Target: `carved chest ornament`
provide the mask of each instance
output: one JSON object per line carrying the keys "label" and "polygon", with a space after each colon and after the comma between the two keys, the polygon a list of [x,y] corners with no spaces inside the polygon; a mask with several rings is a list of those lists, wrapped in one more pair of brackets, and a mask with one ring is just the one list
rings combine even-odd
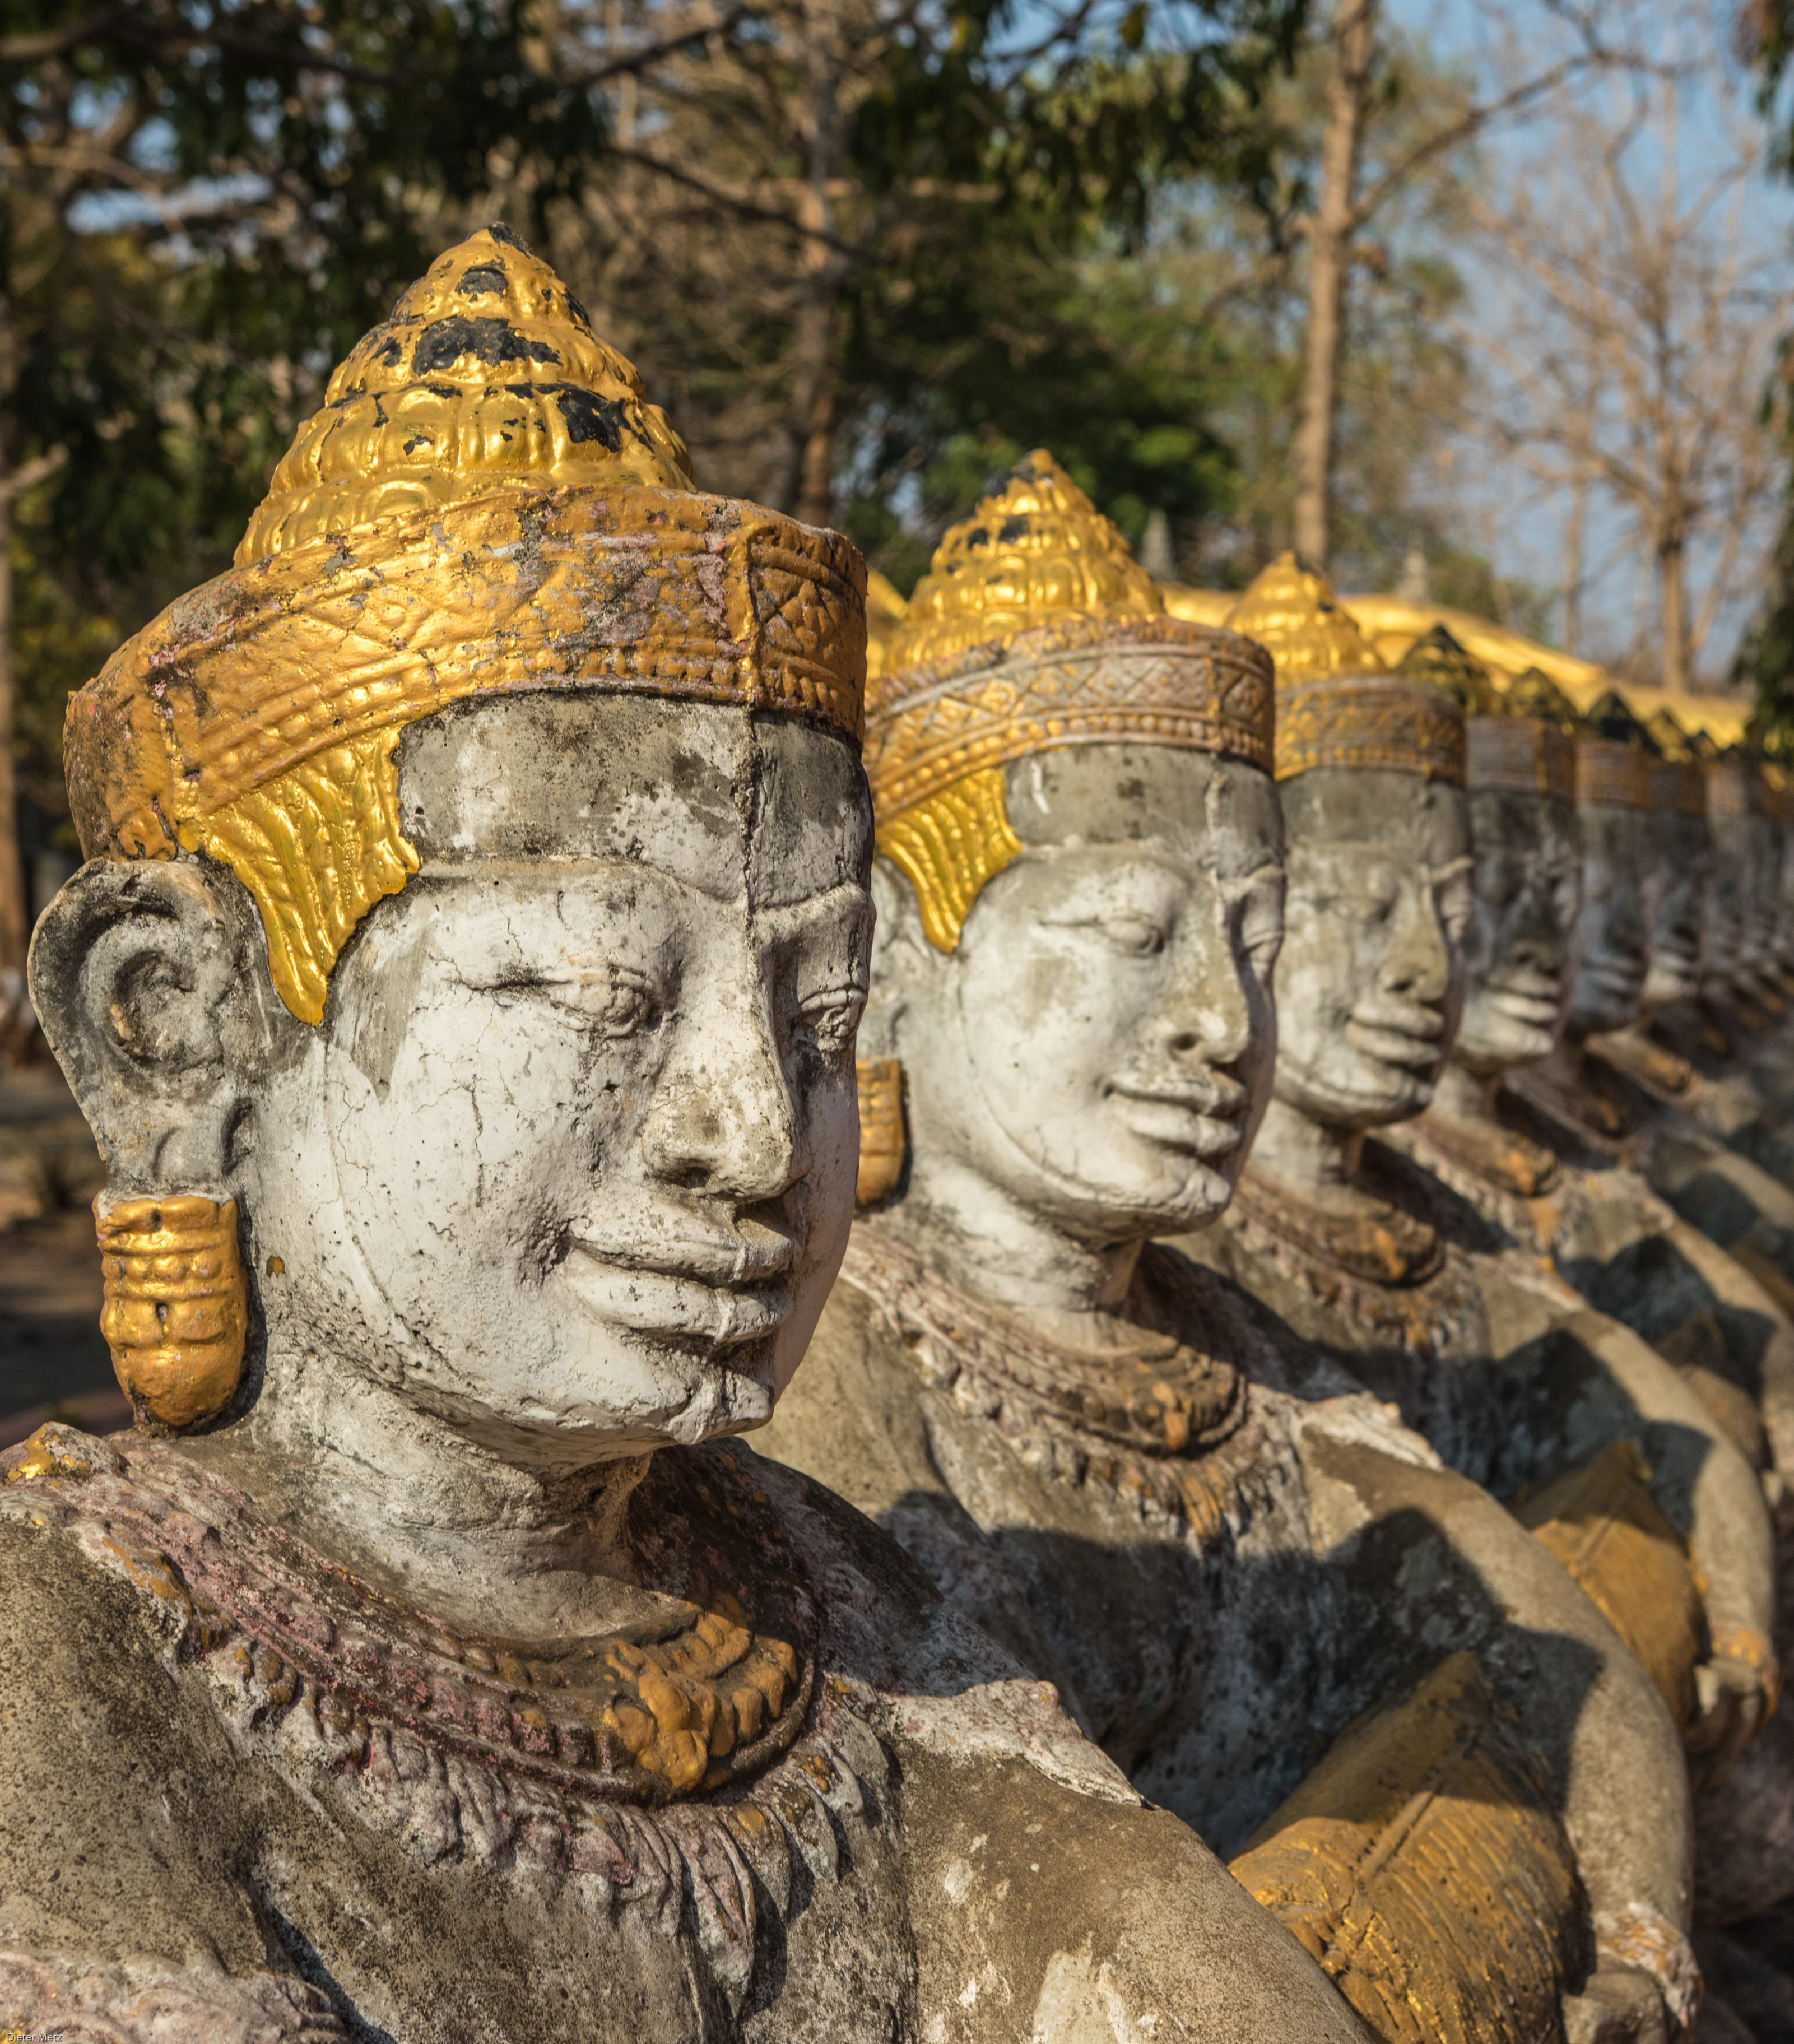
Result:
{"label": "carved chest ornament", "polygon": [[[567,1885],[601,1914],[639,1907],[663,1933],[692,1911],[698,1942],[733,2002],[746,1995],[759,1956],[764,1896],[783,1912],[808,1881],[833,1879],[844,1838],[877,1826],[889,1764],[842,1684],[817,1684],[811,1591],[782,1527],[728,1457],[658,1457],[650,1484],[671,1483],[667,1513],[721,1529],[681,1585],[684,1602],[664,1625],[547,1646],[482,1636],[414,1610],[350,1576],[261,1516],[245,1496],[165,1443],[136,1442],[126,1452],[52,1424],[6,1455],[0,1509],[63,1525],[94,1563],[129,1583],[148,1606],[175,1669],[194,1669],[237,1746],[368,1829],[393,1836],[424,1865],[453,1859]],[[734,1563],[754,1556],[751,1586]]]}
{"label": "carved chest ornament", "polygon": [[1072,1485],[1098,1485],[1181,1523],[1200,1547],[1219,1538],[1231,1516],[1248,1506],[1266,1446],[1243,1357],[1250,1338],[1234,1320],[1219,1286],[1184,1259],[1150,1244],[1143,1251],[1135,1289],[1154,1324],[1210,1330],[1219,1354],[1143,1323],[1137,1342],[1120,1348],[1077,1351],[1036,1335],[1013,1318],[954,1287],[907,1247],[870,1225],[855,1227],[842,1275],[877,1303],[901,1338],[905,1354],[926,1384],[993,1429],[1030,1466]]}
{"label": "carved chest ornament", "polygon": [[1349,1210],[1335,1210],[1309,1202],[1249,1168],[1241,1177],[1224,1224],[1251,1254],[1262,1258],[1312,1299],[1350,1322],[1363,1337],[1386,1341],[1423,1358],[1467,1352],[1481,1313],[1473,1284],[1460,1265],[1449,1258],[1438,1229],[1389,1200],[1362,1190]]}

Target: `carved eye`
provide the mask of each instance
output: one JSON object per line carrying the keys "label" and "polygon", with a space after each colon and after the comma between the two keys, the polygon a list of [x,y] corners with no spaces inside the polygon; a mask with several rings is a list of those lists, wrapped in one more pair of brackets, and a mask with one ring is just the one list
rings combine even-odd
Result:
{"label": "carved eye", "polygon": [[1156,921],[1147,917],[1124,914],[1093,925],[1112,949],[1128,958],[1143,958],[1160,955],[1165,950],[1167,940],[1166,932]]}

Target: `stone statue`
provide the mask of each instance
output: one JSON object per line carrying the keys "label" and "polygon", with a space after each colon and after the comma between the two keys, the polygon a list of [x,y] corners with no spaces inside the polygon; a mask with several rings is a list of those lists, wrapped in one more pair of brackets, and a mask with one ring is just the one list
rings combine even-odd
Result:
{"label": "stone statue", "polygon": [[727,1439],[764,1420],[805,1350],[848,1235],[856,1158],[854,1043],[870,944],[870,810],[860,766],[862,567],[843,539],[693,489],[682,445],[553,273],[497,228],[447,254],[339,368],[225,574],[171,607],[72,700],[67,751],[88,863],[40,927],[32,965],[38,1012],[105,1152],[106,1328],[140,1429],[105,1442],[52,1424],[6,1458],[0,1499],[0,1791],[10,1845],[0,1892],[0,2027],[126,2040],[616,2040],[1348,2039],[1361,2033],[1319,1970],[1171,1815],[1149,1810],[1035,1680],[968,1625],[894,1544],[823,1490]]}
{"label": "stone statue", "polygon": [[1565,1035],[1550,1058],[1516,1078],[1514,1090],[1553,1125],[1542,1132],[1548,1146],[1627,1170],[1644,1183],[1684,1220],[1722,1248],[1777,1302],[1781,1318],[1794,1305],[1794,1190],[1776,1174],[1778,1162],[1794,1162],[1794,1151],[1781,1152],[1773,1110],[1731,1058],[1731,1036],[1713,1035],[1718,1060],[1704,1073],[1683,1052],[1703,1055],[1686,1032],[1705,1032],[1716,1009],[1735,1015],[1750,1005],[1756,968],[1748,965],[1754,883],[1749,863],[1760,837],[1756,773],[1737,759],[1706,763],[1704,777],[1715,874],[1702,974],[1703,1014],[1676,1030],[1673,1009],[1653,1034],[1642,1029],[1651,929],[1666,882],[1652,814],[1657,766],[1649,735],[1615,696],[1604,705],[1606,733],[1586,734],[1578,743],[1579,809],[1588,845],[1581,961]]}
{"label": "stone statue", "polygon": [[[1669,2034],[1686,2013],[1682,1764],[1668,1716],[1647,1681],[1545,1549],[1320,1354],[1284,1347],[1251,1299],[1152,1239],[1198,1226],[1225,1206],[1266,1101],[1275,1044],[1270,976],[1282,926],[1283,845],[1272,780],[1270,667],[1246,640],[1168,616],[1122,540],[1045,454],[1033,455],[944,538],[914,597],[868,717],[879,915],[862,1067],[878,1166],[809,1359],[762,1445],[832,1485],[894,1532],[979,1622],[1056,1682],[1139,1789],[1189,1819],[1308,1946],[1381,2038],[1524,2039],[1558,2034]],[[1325,743],[1324,705],[1313,723],[1281,717],[1276,743]],[[1578,1886],[1590,1899],[1595,1950],[1571,1931]],[[1523,1776],[1501,1725],[1547,1763]]]}
{"label": "stone statue", "polygon": [[1704,764],[1672,712],[1665,709],[1654,714],[1646,726],[1657,752],[1652,765],[1651,850],[1658,889],[1650,943],[1650,960],[1642,997],[1647,1012],[1673,1011],[1698,997],[1705,962],[1708,934],[1715,910],[1715,856],[1708,812]]}
{"label": "stone statue", "polygon": [[[1723,803],[1726,790],[1752,807],[1780,801],[1764,770],[1738,761],[1707,767],[1669,712],[1660,711],[1644,726],[1612,691],[1590,713],[1604,730],[1659,755],[1653,759],[1653,879],[1658,897],[1653,920],[1650,966],[1639,1012],[1629,1028],[1588,1038],[1590,1051],[1632,1089],[1633,1118],[1655,1122],[1667,1147],[1646,1167],[1672,1191],[1714,1154],[1711,1137],[1794,1190],[1794,1146],[1785,1130],[1786,1116],[1762,1082],[1751,1050],[1777,1042],[1767,1025],[1781,1005],[1777,948],[1780,883],[1780,824],[1767,812],[1738,817],[1745,835],[1730,839],[1727,863],[1717,860],[1707,809],[1709,782]],[[1709,972],[1702,939],[1708,920],[1719,927],[1714,956],[1731,961],[1722,972]],[[1764,1189],[1754,1174],[1744,1174],[1741,1189],[1751,1201]],[[1758,860],[1766,846],[1774,857],[1740,870],[1731,859]],[[1725,872],[1724,902],[1715,903],[1715,871]],[[1735,1205],[1738,1186],[1724,1186],[1720,1204]],[[1747,971],[1740,964],[1742,944],[1757,961]],[[1692,1193],[1677,1203],[1697,1220]],[[1794,1208],[1784,1208],[1778,1224],[1794,1223]],[[1771,1208],[1782,1206],[1781,1194],[1769,1193]],[[1746,946],[1747,928],[1758,934]]]}
{"label": "stone statue", "polygon": [[[1638,930],[1660,895],[1634,885],[1638,856],[1627,816],[1650,797],[1623,744],[1596,736],[1541,674],[1514,682],[1492,715],[1468,720],[1477,901],[1466,942],[1469,978],[1462,1028],[1425,1115],[1381,1132],[1382,1140],[1468,1209],[1458,1216],[1435,1189],[1420,1212],[1442,1236],[1480,1269],[1492,1349],[1546,1366],[1531,1388],[1573,1395],[1574,1428],[1585,1443],[1616,1429],[1645,1448],[1654,1502],[1702,1558],[1709,1658],[1692,1670],[1701,1713],[1688,1727],[1699,1773],[1697,1884],[1707,1916],[1722,1920],[1770,1906],[1794,1881],[1794,1756],[1781,1716],[1721,1779],[1721,1765],[1773,1706],[1781,1660],[1768,1640],[1761,1527],[1737,1455],[1784,1500],[1794,1416],[1789,1325],[1764,1285],[1664,1202],[1627,1164],[1608,1124],[1614,1074],[1589,1081],[1582,1044],[1557,1039],[1565,1012],[1609,1024],[1631,1019],[1623,994],[1646,982]],[[1688,1654],[1674,1626],[1655,1627],[1656,1650],[1586,1564],[1565,1552],[1666,1683],[1686,1685]],[[1533,1331],[1535,1281],[1512,1281],[1530,1257],[1596,1311]],[[1579,785],[1595,855],[1588,903],[1571,878],[1569,793]],[[1508,1404],[1490,1476],[1513,1486],[1515,1451],[1538,1451],[1537,1427],[1515,1427]],[[1615,1321],[1655,1347],[1701,1402],[1707,1424],[1678,1400],[1650,1353],[1616,1337]],[[1433,1354],[1463,1360],[1466,1333],[1432,1318]],[[1579,943],[1596,966],[1586,986],[1573,971]],[[1627,1567],[1631,1595],[1651,1608],[1646,1576]],[[1416,1185],[1388,1179],[1412,1220]],[[1658,801],[1686,796],[1658,769]],[[1550,1504],[1550,1493],[1523,1508],[1530,1520]]]}
{"label": "stone statue", "polygon": [[[1469,1117],[1441,1116],[1427,1145],[1444,1166],[1523,1174],[1524,1147],[1488,1126],[1476,1093],[1504,1066],[1549,1053],[1559,1020],[1581,865],[1568,741],[1532,717],[1504,717],[1489,674],[1442,630],[1420,641],[1387,678],[1317,583],[1305,618],[1278,587],[1278,614],[1259,617],[1250,590],[1237,613],[1273,653],[1287,737],[1280,748],[1289,869],[1287,939],[1278,974],[1280,1039],[1274,1097],[1236,1199],[1221,1224],[1185,1244],[1270,1306],[1299,1339],[1331,1353],[1427,1438],[1449,1465],[1516,1504],[1650,1670],[1691,1746],[1716,1772],[1761,1730],[1774,1675],[1770,1529],[1752,1467],[1662,1357],[1539,1268],[1534,1247],[1485,1223],[1402,1131],[1431,1102],[1469,990],[1461,1072],[1471,1094]],[[1317,670],[1312,649],[1323,628],[1341,678]],[[1630,984],[1635,999],[1646,962],[1642,943]],[[1473,741],[1474,794],[1462,793]]]}

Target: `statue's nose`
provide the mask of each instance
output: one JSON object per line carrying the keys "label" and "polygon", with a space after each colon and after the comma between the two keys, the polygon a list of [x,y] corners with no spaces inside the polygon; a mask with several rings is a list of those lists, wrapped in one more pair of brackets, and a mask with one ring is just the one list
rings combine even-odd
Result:
{"label": "statue's nose", "polygon": [[730,1004],[730,1012],[702,1018],[694,1016],[681,1024],[643,1124],[640,1143],[649,1170],[665,1182],[748,1204],[777,1198],[805,1174],[809,1166],[798,1130],[797,1113],[763,1001],[750,998]]}

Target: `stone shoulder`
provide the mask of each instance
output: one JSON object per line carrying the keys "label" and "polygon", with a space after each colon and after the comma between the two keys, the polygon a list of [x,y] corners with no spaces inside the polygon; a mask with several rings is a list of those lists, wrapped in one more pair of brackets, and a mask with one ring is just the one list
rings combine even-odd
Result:
{"label": "stone shoulder", "polygon": [[[148,1585],[133,1584],[86,1550],[84,1529],[28,1482],[0,1489],[0,1819],[10,1842],[0,1883],[0,1950],[80,1954],[83,1961],[182,1976],[192,1951],[209,1947],[231,1975],[260,1976],[266,1947],[236,1868],[236,1842],[221,1825],[213,1785],[236,1763],[221,1726],[176,1673],[181,1619]],[[58,1428],[71,1451],[84,1437]]]}

